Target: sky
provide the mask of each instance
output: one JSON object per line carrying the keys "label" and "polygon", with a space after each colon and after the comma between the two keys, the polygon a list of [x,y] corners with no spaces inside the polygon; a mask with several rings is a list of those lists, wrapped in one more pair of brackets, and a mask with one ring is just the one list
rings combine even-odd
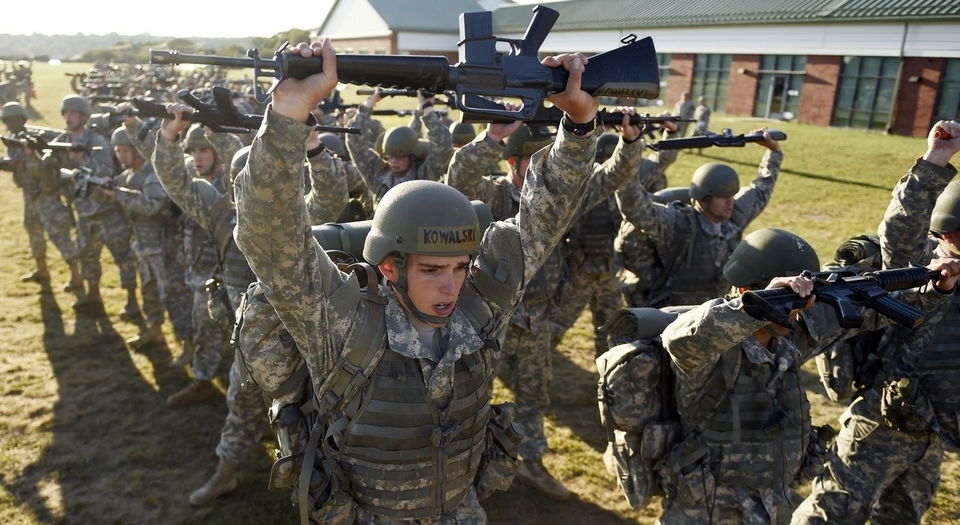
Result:
{"label": "sky", "polygon": [[[184,37],[265,37],[294,28],[315,30],[320,25],[334,0],[309,0],[305,2],[286,3],[281,15],[264,7],[277,4],[267,1],[233,0],[228,3],[214,0],[197,0],[186,2],[135,2],[115,0],[89,0],[85,2],[58,0],[48,0],[38,4],[26,1],[5,0],[0,12],[0,34],[62,34],[73,35],[81,32],[88,35],[113,33],[124,34],[149,34],[159,36]],[[310,5],[302,11],[295,14],[292,5]],[[537,0],[513,0],[521,4],[537,3]]]}

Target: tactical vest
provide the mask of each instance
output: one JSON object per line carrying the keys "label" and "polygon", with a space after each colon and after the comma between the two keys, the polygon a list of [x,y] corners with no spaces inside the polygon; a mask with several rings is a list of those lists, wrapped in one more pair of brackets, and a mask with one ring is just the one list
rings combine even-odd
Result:
{"label": "tactical vest", "polygon": [[442,415],[432,403],[425,389],[420,363],[388,350],[379,362],[363,397],[364,401],[344,432],[339,459],[353,486],[353,495],[359,506],[377,514],[396,519],[436,519],[457,507],[472,484],[483,452],[486,427],[489,416],[489,398],[486,388],[487,372],[478,352],[465,356],[455,363],[453,397]]}
{"label": "tactical vest", "polygon": [[945,442],[950,446],[958,446],[960,442],[960,428],[958,428],[958,416],[960,412],[960,349],[960,300],[955,296],[951,298],[944,315],[938,324],[934,338],[926,348],[917,369],[922,378],[921,385],[935,412]]}
{"label": "tactical vest", "polygon": [[[776,398],[770,397],[764,384],[757,379],[763,376],[762,371],[745,357],[740,349],[738,358],[741,363],[735,375],[719,380],[716,376],[696,406],[681,408],[686,437],[666,459],[664,467],[665,478],[675,483],[679,474],[688,474],[698,468],[706,468],[711,471],[717,485],[737,485],[758,489],[770,489],[784,493],[798,471],[812,431],[809,415],[809,405],[798,370],[798,364],[795,360],[781,376]],[[723,360],[731,357],[729,351],[723,358],[715,373],[719,375],[724,367]],[[665,483],[669,496],[675,495],[676,488]]]}
{"label": "tactical vest", "polygon": [[616,208],[608,199],[588,211],[574,226],[569,233],[568,239],[581,250],[586,258],[601,259],[613,259],[613,243],[619,229],[620,221],[619,215],[615,212]]}
{"label": "tactical vest", "polygon": [[199,290],[203,288],[207,280],[213,277],[216,272],[218,264],[218,256],[216,243],[198,223],[185,215],[181,215],[183,234],[184,263],[187,267],[186,272],[186,283],[192,290]]}
{"label": "tactical vest", "polygon": [[377,174],[375,178],[376,186],[373,190],[376,196],[376,202],[378,202],[384,197],[385,193],[400,183],[412,180],[420,180],[424,178],[420,173],[420,169],[421,163],[415,163],[413,161],[407,171],[400,177],[394,176],[392,172],[388,167]]}
{"label": "tactical vest", "polygon": [[[131,222],[136,239],[135,247],[138,253],[158,253],[164,251],[165,223],[169,216],[168,208],[153,216],[135,212],[131,212],[127,214]],[[126,186],[132,190],[142,191],[147,178],[153,170],[141,170],[130,174],[126,181]]]}
{"label": "tactical vest", "polygon": [[[722,265],[717,266],[717,254],[711,251],[711,246],[705,239],[698,223],[697,212],[694,208],[682,208],[674,238],[681,242],[674,242],[674,249],[667,259],[662,257],[665,265],[672,265],[673,271],[666,270],[665,288],[670,292],[669,305],[701,304],[708,300],[723,296],[730,289],[730,283],[722,276]],[[732,252],[739,240],[739,235],[726,241],[727,256]],[[656,291],[651,290],[650,296],[658,295]]]}
{"label": "tactical vest", "polygon": [[224,252],[222,266],[222,272],[223,284],[229,289],[244,291],[252,282],[256,281],[256,276],[250,268],[248,263],[245,257],[238,247],[231,236]]}

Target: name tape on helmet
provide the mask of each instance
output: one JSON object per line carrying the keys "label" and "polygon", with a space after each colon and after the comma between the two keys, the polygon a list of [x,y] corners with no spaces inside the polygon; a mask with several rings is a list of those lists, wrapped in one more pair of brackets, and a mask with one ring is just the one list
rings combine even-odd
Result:
{"label": "name tape on helmet", "polygon": [[433,252],[454,252],[475,251],[479,249],[478,233],[476,227],[420,227],[418,237],[418,251]]}

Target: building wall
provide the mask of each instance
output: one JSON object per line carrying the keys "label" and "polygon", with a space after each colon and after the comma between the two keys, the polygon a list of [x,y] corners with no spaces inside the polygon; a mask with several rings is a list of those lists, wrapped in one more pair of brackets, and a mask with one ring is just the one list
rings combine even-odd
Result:
{"label": "building wall", "polygon": [[[730,68],[728,90],[726,105],[726,114],[736,116],[752,116],[758,81],[758,71],[760,64],[760,55],[733,55]],[[742,68],[743,73],[739,73]]]}
{"label": "building wall", "polygon": [[359,54],[362,50],[368,54],[373,54],[380,50],[385,50],[386,54],[396,54],[395,38],[391,36],[385,36],[383,37],[359,38],[338,38],[333,40],[334,47],[336,48],[338,53],[354,53]]}
{"label": "building wall", "polygon": [[[942,58],[904,58],[899,90],[896,100],[892,122],[892,130],[894,134],[924,137],[929,132],[944,62]],[[915,77],[917,81],[911,83],[911,77]]]}
{"label": "building wall", "polygon": [[798,119],[800,123],[830,126],[842,60],[841,56],[820,56],[812,55],[807,58],[804,83],[801,95],[800,108]]}
{"label": "building wall", "polygon": [[691,54],[676,53],[671,55],[670,70],[670,76],[667,88],[668,94],[666,98],[667,108],[672,109],[674,103],[681,98],[681,92],[691,90],[695,55]]}

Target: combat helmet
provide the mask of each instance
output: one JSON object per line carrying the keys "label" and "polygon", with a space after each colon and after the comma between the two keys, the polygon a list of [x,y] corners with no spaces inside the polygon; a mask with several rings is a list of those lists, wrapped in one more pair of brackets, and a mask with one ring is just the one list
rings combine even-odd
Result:
{"label": "combat helmet", "polygon": [[700,200],[710,196],[729,197],[737,194],[740,188],[740,182],[736,171],[728,165],[720,163],[708,163],[699,167],[692,176],[690,188],[690,197],[694,200]]}
{"label": "combat helmet", "polygon": [[78,95],[74,94],[72,95],[68,95],[63,98],[60,106],[61,114],[68,110],[72,110],[80,112],[88,118],[92,115],[92,108],[86,99]]}
{"label": "combat helmet", "polygon": [[349,156],[343,142],[338,135],[331,133],[323,133],[319,135],[319,139],[325,148],[331,153],[344,160],[349,160]]}
{"label": "combat helmet", "polygon": [[123,127],[119,127],[112,133],[111,138],[111,146],[116,146],[120,145],[133,146],[133,144],[126,131]]}
{"label": "combat helmet", "polygon": [[723,275],[734,287],[746,287],[765,288],[774,277],[782,277],[798,275],[805,270],[817,271],[820,267],[818,256],[810,244],[799,236],[781,229],[768,228],[754,231],[737,245],[723,269]]}
{"label": "combat helmet", "polygon": [[408,126],[396,126],[387,131],[384,136],[382,148],[382,156],[385,158],[392,156],[415,156],[420,151],[419,138],[414,130]]}
{"label": "combat helmet", "polygon": [[613,153],[618,145],[620,138],[616,133],[609,132],[601,134],[597,141],[595,158],[600,159],[604,159],[612,157]]}
{"label": "combat helmet", "polygon": [[205,136],[203,128],[200,123],[194,123],[189,129],[184,144],[184,149],[188,152],[196,148],[213,148],[213,146]]}
{"label": "combat helmet", "polygon": [[246,164],[248,159],[251,146],[245,146],[236,152],[231,160],[230,169],[230,174],[232,179],[235,179]]}
{"label": "combat helmet", "polygon": [[21,117],[25,120],[29,118],[25,108],[20,103],[13,101],[4,104],[0,110],[0,119],[6,119],[14,117]]}
{"label": "combat helmet", "polygon": [[408,310],[419,319],[427,323],[445,324],[449,318],[428,315],[416,309],[407,292],[406,254],[446,256],[475,255],[479,250],[480,236],[478,215],[470,202],[460,191],[439,182],[424,180],[416,180],[402,183],[387,191],[379,203],[363,248],[363,256],[370,264],[379,265],[392,253],[398,270],[398,280],[391,284]]}
{"label": "combat helmet", "polygon": [[521,157],[528,157],[552,142],[553,138],[549,136],[541,137],[534,137],[529,127],[525,125],[521,125],[507,139],[505,149],[501,156],[504,160],[514,156]]}
{"label": "combat helmet", "polygon": [[960,181],[954,181],[948,184],[937,200],[931,216],[930,225],[930,231],[940,234],[948,233],[960,228]]}
{"label": "combat helmet", "polygon": [[455,144],[466,144],[472,141],[476,136],[476,129],[472,124],[466,123],[459,123],[455,122],[450,125],[449,130],[452,136],[452,142]]}

